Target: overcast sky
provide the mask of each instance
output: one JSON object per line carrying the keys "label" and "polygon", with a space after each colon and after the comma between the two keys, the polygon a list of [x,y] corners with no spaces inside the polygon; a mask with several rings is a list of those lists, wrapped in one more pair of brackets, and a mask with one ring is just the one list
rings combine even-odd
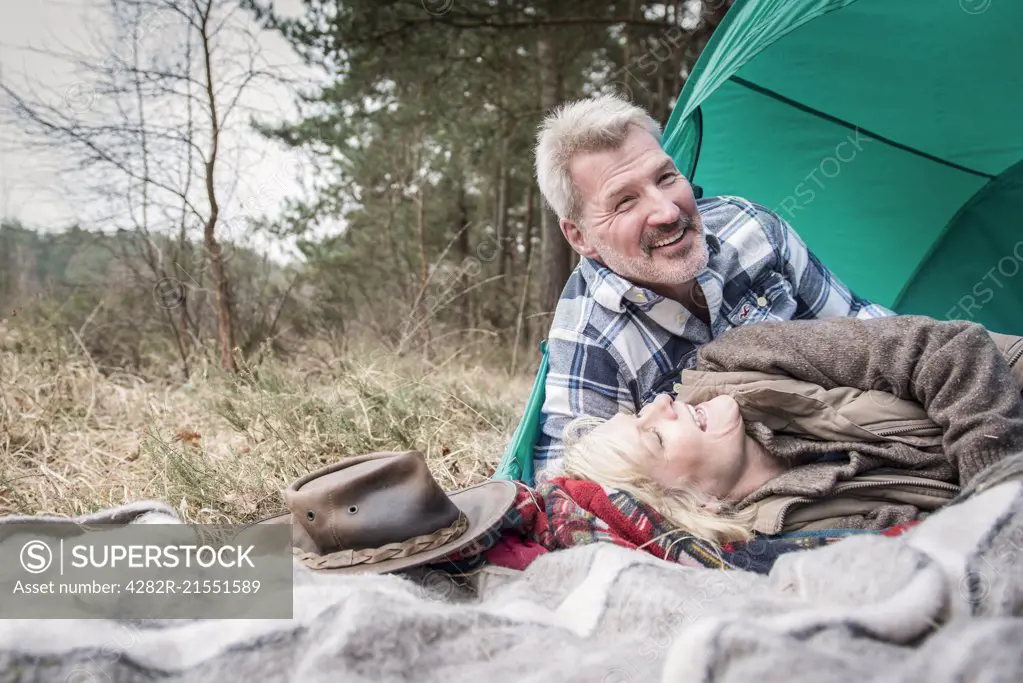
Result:
{"label": "overcast sky", "polygon": [[[66,63],[33,50],[93,52],[97,36],[111,29],[105,20],[106,0],[0,0],[0,77],[14,86],[32,80],[45,88],[50,97],[58,97],[80,78]],[[29,226],[49,230],[62,228],[75,221],[84,221],[83,227],[102,229],[109,227],[93,212],[83,210],[75,193],[56,172],[64,160],[17,148],[18,132],[6,123],[7,130],[0,131],[0,216],[18,219]],[[246,144],[254,150],[252,160],[247,160],[235,201],[241,203],[258,191],[263,212],[272,216],[286,196],[297,194],[297,185],[289,178],[290,172],[300,166],[294,154],[253,134]],[[264,32],[260,38],[266,60],[286,67],[290,73],[314,81],[322,76],[301,67],[299,60],[284,41],[274,34]],[[249,94],[245,104],[283,117],[294,116],[291,96],[283,87],[263,85]],[[276,0],[275,7],[286,14],[300,11],[300,0]],[[277,257],[290,250],[286,245],[278,245],[273,251]]]}

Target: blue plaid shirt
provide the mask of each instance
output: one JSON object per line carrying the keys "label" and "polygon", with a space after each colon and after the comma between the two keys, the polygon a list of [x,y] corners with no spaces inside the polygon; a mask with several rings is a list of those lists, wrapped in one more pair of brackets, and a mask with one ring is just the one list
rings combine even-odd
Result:
{"label": "blue plaid shirt", "polygon": [[661,392],[673,393],[682,369],[694,368],[698,348],[733,327],[762,321],[838,317],[877,318],[894,312],[856,296],[810,252],[805,244],[783,219],[766,208],[732,196],[701,199],[696,203],[703,221],[709,253],[708,266],[697,278],[709,307],[710,327],[677,302],[633,284],[591,259],[583,258],[569,278],[556,309],[548,339],[549,369],[541,418],[541,434],[534,452],[534,466],[539,480],[561,472],[563,428],[572,418],[583,415],[609,418],[619,412],[635,412]]}

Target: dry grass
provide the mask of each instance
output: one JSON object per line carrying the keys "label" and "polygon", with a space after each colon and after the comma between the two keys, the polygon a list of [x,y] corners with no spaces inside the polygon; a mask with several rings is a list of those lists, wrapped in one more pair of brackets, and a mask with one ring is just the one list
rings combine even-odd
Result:
{"label": "dry grass", "polygon": [[282,509],[281,489],[298,476],[346,457],[374,451],[414,449],[423,450],[439,483],[450,491],[490,477],[524,406],[532,378],[523,374],[512,378],[483,366],[431,368],[418,359],[389,356],[368,348],[341,358],[311,344],[298,359],[287,362],[269,358],[230,377],[208,367],[200,369],[184,387],[125,374],[99,372],[73,340],[0,327],[0,513],[76,515],[133,500],[156,499],[169,503],[188,521],[207,523],[248,521]]}

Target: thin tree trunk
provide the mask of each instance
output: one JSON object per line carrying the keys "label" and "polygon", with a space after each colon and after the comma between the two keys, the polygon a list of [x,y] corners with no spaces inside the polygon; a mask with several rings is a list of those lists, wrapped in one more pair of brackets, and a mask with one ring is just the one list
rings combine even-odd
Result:
{"label": "thin tree trunk", "polygon": [[498,257],[498,274],[502,277],[501,292],[506,291],[507,286],[503,279],[508,271],[508,261],[510,254],[508,231],[508,214],[509,170],[510,162],[508,158],[509,144],[509,135],[502,125],[502,138],[500,152],[499,168],[497,176],[497,190],[496,236],[499,250]]}
{"label": "thin tree trunk", "polygon": [[[469,220],[467,198],[464,178],[460,175],[457,181],[457,209],[455,230],[457,235],[456,249],[459,256],[459,267],[461,271],[460,280],[460,291],[465,292],[469,287],[469,278],[464,268],[470,253],[470,243],[468,225]],[[471,307],[472,293],[461,297],[460,308],[461,324],[465,330],[472,328],[472,312]]]}
{"label": "thin tree trunk", "polygon": [[[544,202],[541,211],[542,261],[541,271],[542,277],[540,297],[540,305],[543,311],[551,312],[555,309],[564,286],[570,274],[572,266],[571,256],[572,250],[561,232],[558,219]],[[542,35],[538,42],[538,56],[541,79],[541,106],[545,114],[561,101],[561,84],[553,41]]]}
{"label": "thin tree trunk", "polygon": [[[527,187],[525,220],[523,228],[524,232],[524,259],[526,263],[526,273],[532,272],[530,264],[534,261],[533,238],[535,215],[534,207],[536,202],[536,185],[531,181]],[[532,340],[529,318],[524,316],[523,325],[524,340]],[[528,286],[525,303],[521,306],[523,316],[529,305]]]}
{"label": "thin tree trunk", "polygon": [[[198,325],[190,320],[188,290],[183,284],[179,315],[180,319],[179,344],[183,359],[185,380],[189,378],[190,371],[188,361],[191,350],[190,331],[195,334],[198,342]],[[187,110],[185,183],[183,197],[187,197],[191,189],[192,173],[194,158],[194,124],[192,80],[188,77],[185,81]],[[178,252],[187,254],[187,258],[182,260],[189,271],[189,277],[195,270],[195,262],[186,228],[189,215],[187,204],[184,200],[181,206],[178,241]],[[192,65],[193,32],[189,30],[186,35],[185,65]]]}
{"label": "thin tree trunk", "polygon": [[[624,26],[622,38],[624,42],[623,49],[623,62],[624,68],[623,80],[626,93],[632,93],[634,84],[631,82],[632,78],[633,58],[632,60],[633,46],[633,40],[628,26]],[[634,18],[635,14],[636,4],[636,0],[630,0],[628,14],[630,19]]]}
{"label": "thin tree trunk", "polygon": [[508,138],[502,125],[502,139],[499,150],[499,158],[495,175],[496,196],[495,209],[495,230],[496,250],[489,259],[497,258],[497,282],[490,295],[497,300],[487,307],[487,318],[493,329],[504,329],[509,318],[508,310],[503,303],[513,296],[509,271],[510,240],[508,236],[509,210],[508,204],[509,182]]}
{"label": "thin tree trunk", "polygon": [[503,277],[508,273],[508,264],[511,253],[508,232],[508,216],[509,212],[508,201],[509,183],[510,181],[508,163],[502,161],[499,184],[497,238],[499,251],[498,256],[498,274]]}
{"label": "thin tree trunk", "polygon": [[202,15],[202,44],[204,59],[206,94],[209,107],[211,130],[211,148],[205,166],[205,183],[210,209],[210,214],[204,226],[204,244],[209,255],[216,296],[218,316],[218,335],[221,351],[221,368],[232,373],[237,370],[233,352],[235,344],[232,320],[230,288],[221,246],[216,238],[215,231],[219,214],[219,207],[216,195],[214,180],[220,134],[213,81],[208,26],[213,0],[209,0]]}
{"label": "thin tree trunk", "polygon": [[[149,226],[150,203],[149,186],[151,177],[150,170],[150,155],[146,114],[146,101],[143,95],[141,76],[139,34],[142,15],[142,6],[136,6],[132,27],[133,40],[131,73],[138,118],[139,157],[142,165],[141,194],[141,213],[137,227],[145,239],[145,258],[150,268],[162,283],[168,280],[162,254],[163,248],[154,249]],[[163,314],[176,344],[182,364],[184,378],[188,380],[189,374],[187,343],[187,328],[183,323],[184,319],[179,316],[182,324],[178,325],[170,308],[164,307]],[[182,299],[176,304],[183,307],[186,302],[185,296],[186,288],[182,286],[180,292]]]}
{"label": "thin tree trunk", "polygon": [[514,375],[517,369],[518,353],[522,345],[523,331],[527,339],[529,338],[528,325],[526,318],[526,311],[529,291],[531,282],[532,260],[532,250],[530,246],[532,238],[533,203],[534,186],[531,182],[527,191],[526,218],[524,227],[526,251],[525,273],[523,281],[516,320],[516,329],[513,346],[510,373]]}
{"label": "thin tree trunk", "polygon": [[[419,246],[420,272],[420,289],[419,299],[421,300],[427,288],[429,276],[425,236],[425,194],[421,184],[418,199],[417,224],[417,231]],[[424,355],[428,353],[431,340],[431,334],[429,324],[429,311],[421,309],[417,300],[416,309],[421,319],[421,328],[425,338]]]}

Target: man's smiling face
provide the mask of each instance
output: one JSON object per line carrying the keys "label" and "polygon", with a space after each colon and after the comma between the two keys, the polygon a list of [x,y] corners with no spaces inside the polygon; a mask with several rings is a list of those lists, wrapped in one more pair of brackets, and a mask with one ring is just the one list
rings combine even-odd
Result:
{"label": "man's smiling face", "polygon": [[654,290],[677,286],[695,278],[707,265],[707,251],[703,228],[690,184],[677,170],[672,160],[648,131],[634,126],[619,149],[577,154],[570,163],[570,172],[580,198],[579,221],[561,219],[561,227],[567,239],[581,255],[595,259],[626,279]]}

